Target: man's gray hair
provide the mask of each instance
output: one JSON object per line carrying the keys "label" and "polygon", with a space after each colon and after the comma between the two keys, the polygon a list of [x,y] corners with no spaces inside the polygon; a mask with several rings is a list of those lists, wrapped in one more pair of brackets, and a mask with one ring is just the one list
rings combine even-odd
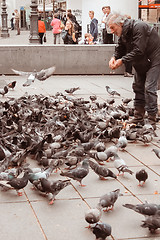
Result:
{"label": "man's gray hair", "polygon": [[119,13],[112,13],[114,14],[110,14],[110,16],[109,16],[107,21],[107,25],[111,24],[111,23],[119,25],[123,24],[126,19],[127,19],[126,15],[123,15]]}

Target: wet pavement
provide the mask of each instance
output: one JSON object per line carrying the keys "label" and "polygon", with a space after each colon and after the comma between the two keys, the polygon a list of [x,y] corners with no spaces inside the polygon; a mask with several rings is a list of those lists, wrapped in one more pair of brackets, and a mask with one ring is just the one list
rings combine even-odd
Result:
{"label": "wet pavement", "polygon": [[[105,181],[99,180],[98,176],[90,169],[89,173],[83,182],[87,187],[81,187],[78,182],[71,180],[72,184],[61,191],[57,196],[53,205],[49,205],[48,199],[30,188],[33,186],[29,183],[23,190],[23,196],[18,197],[15,190],[7,192],[0,192],[1,229],[0,239],[15,240],[26,240],[30,239],[39,240],[43,239],[48,240],[52,240],[56,239],[61,240],[91,240],[96,238],[92,232],[85,227],[88,225],[85,221],[84,216],[86,210],[96,206],[101,196],[118,188],[123,195],[119,197],[115,204],[113,211],[103,212],[101,221],[112,225],[112,235],[106,239],[119,240],[156,240],[160,239],[160,231],[159,229],[152,235],[148,229],[140,227],[145,217],[121,205],[126,203],[139,204],[147,201],[150,203],[160,203],[160,160],[151,150],[154,148],[160,148],[159,142],[160,138],[160,126],[157,122],[157,135],[152,142],[147,145],[138,141],[129,143],[124,151],[119,151],[118,155],[123,158],[129,167],[134,173],[133,175],[126,173],[116,179],[109,179]],[[106,91],[104,86],[108,85],[112,88],[118,91],[121,95],[120,97],[115,97],[115,105],[122,103],[122,98],[133,98],[132,85],[133,78],[125,78],[122,76],[113,75],[109,76],[53,76],[45,81],[41,82],[37,80],[31,85],[27,87],[23,87],[23,83],[26,81],[26,77],[20,76],[0,76],[0,87],[16,79],[17,83],[15,89],[10,91],[4,97],[0,97],[0,101],[4,101],[11,97],[18,98],[27,93],[30,95],[35,94],[42,94],[46,96],[51,96],[59,92],[65,93],[64,90],[73,87],[79,86],[81,90],[75,91],[74,98],[82,97],[88,100],[90,95],[96,95],[99,102],[105,101],[110,97]],[[148,179],[143,187],[138,187],[138,182],[135,178],[135,172],[143,168],[148,172]],[[112,161],[106,162],[106,166],[116,174],[118,173],[114,166]],[[59,172],[53,173],[49,179],[55,180],[58,179],[64,179]],[[107,148],[115,143],[106,143]],[[28,159],[26,160],[34,165],[32,160]],[[132,106],[133,102],[129,102],[129,106]]]}

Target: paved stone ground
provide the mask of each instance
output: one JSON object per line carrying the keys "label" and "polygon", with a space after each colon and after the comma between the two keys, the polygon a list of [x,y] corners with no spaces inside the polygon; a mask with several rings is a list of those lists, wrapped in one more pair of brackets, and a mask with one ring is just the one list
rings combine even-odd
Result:
{"label": "paved stone ground", "polygon": [[[104,181],[99,180],[96,174],[91,170],[83,182],[87,187],[80,187],[76,181],[72,180],[72,185],[62,190],[57,196],[53,205],[48,205],[48,199],[42,196],[36,191],[31,190],[31,185],[30,183],[24,188],[22,197],[18,197],[15,191],[3,192],[0,193],[1,228],[0,237],[1,240],[26,240],[30,239],[39,240],[52,240],[56,239],[61,240],[91,240],[96,238],[92,232],[86,228],[87,224],[84,219],[84,214],[87,209],[91,207],[95,207],[99,200],[100,196],[118,188],[124,196],[120,196],[115,204],[114,210],[106,213],[102,212],[102,221],[109,223],[112,227],[112,236],[106,239],[113,240],[156,240],[160,239],[160,230],[157,230],[155,234],[151,234],[148,229],[145,229],[140,226],[144,217],[133,211],[123,207],[122,204],[128,203],[137,204],[146,201],[160,204],[160,161],[151,150],[154,148],[160,148],[159,142],[160,138],[160,126],[157,122],[157,137],[147,146],[140,142],[130,142],[127,146],[125,151],[118,151],[119,156],[123,158],[134,173],[141,168],[145,168],[149,175],[148,179],[143,187],[139,187],[134,175],[125,174],[124,176],[119,176],[116,181],[111,179]],[[121,103],[122,98],[133,97],[131,86],[132,84],[132,78],[125,78],[122,76],[53,76],[44,82],[36,81],[29,87],[23,87],[22,84],[26,81],[25,77],[11,76],[0,77],[1,86],[16,79],[17,83],[15,90],[11,90],[4,98],[0,98],[1,101],[5,101],[10,97],[18,98],[26,92],[29,94],[42,94],[48,96],[54,95],[57,91],[64,93],[65,89],[79,86],[80,90],[75,93],[73,97],[83,97],[89,100],[89,96],[95,94],[99,101],[105,101],[110,97],[105,90],[105,86],[108,85],[120,92],[121,96],[115,98],[116,104]],[[117,171],[113,165],[112,161],[105,164],[117,175]],[[52,174],[51,179],[62,179],[58,172]],[[106,146],[108,147],[113,144],[109,143]]]}
{"label": "paved stone ground", "polygon": [[[16,30],[9,30],[10,37],[6,38],[4,38],[0,37],[0,45],[30,45],[31,43],[29,41],[30,31],[24,31],[22,30],[20,34],[21,35],[16,35]],[[49,45],[53,45],[53,37],[52,30],[47,30],[49,31],[46,31],[47,42],[43,43],[43,46]],[[63,40],[61,38],[61,44],[63,44]]]}

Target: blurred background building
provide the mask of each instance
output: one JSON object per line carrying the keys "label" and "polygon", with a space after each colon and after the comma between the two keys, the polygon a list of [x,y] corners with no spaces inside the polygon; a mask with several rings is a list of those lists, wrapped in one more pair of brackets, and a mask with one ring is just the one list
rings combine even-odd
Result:
{"label": "blurred background building", "polygon": [[[65,0],[67,1],[61,0],[37,0],[38,8],[39,13],[41,14],[46,24],[47,29],[50,30],[50,22],[53,16],[53,12],[58,12],[61,19],[66,18],[66,9],[71,9],[73,14],[75,15],[77,20],[82,27],[82,35],[87,32],[87,26],[90,22],[90,19],[88,15],[89,10],[93,10],[95,12],[95,16],[101,24],[102,12],[102,6],[110,5],[112,11],[117,11],[123,14],[127,14],[136,19],[140,18],[144,21],[150,22],[151,24],[155,24],[160,22],[160,0],[119,0],[121,1],[113,0]],[[10,20],[15,9],[18,9],[20,16],[20,26],[22,30],[26,30],[30,28],[30,10],[31,0],[4,0],[6,1],[8,17],[8,26],[10,29]],[[2,0],[0,0],[0,9],[1,7]],[[1,16],[0,18],[0,27],[1,25]],[[1,13],[1,8],[0,11]]]}

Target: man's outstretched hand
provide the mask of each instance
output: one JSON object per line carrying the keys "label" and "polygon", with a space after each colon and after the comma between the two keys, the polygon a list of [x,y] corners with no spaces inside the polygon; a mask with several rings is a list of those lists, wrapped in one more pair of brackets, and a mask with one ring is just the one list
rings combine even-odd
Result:
{"label": "man's outstretched hand", "polygon": [[109,66],[112,70],[116,69],[122,65],[123,63],[121,59],[114,60],[116,59],[114,58],[113,56],[109,62]]}

